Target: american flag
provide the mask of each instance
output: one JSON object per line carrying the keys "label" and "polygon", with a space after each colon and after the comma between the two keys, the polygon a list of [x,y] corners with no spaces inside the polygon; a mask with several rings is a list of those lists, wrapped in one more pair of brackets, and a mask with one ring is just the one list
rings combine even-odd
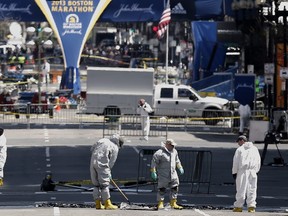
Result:
{"label": "american flag", "polygon": [[164,35],[166,30],[167,30],[167,26],[168,26],[171,20],[171,12],[170,5],[167,5],[166,9],[163,11],[160,22],[159,21],[157,32],[156,31],[157,35],[157,36],[159,39],[163,38]]}

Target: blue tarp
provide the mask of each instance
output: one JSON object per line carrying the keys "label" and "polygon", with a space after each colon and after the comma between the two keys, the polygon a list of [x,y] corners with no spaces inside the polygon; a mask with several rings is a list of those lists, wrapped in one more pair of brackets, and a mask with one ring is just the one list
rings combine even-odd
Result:
{"label": "blue tarp", "polygon": [[223,67],[226,53],[226,49],[223,44],[217,41],[217,22],[201,21],[192,21],[192,34],[194,46],[195,47],[193,63],[192,81],[196,81],[212,75],[219,66]]}
{"label": "blue tarp", "polygon": [[[141,22],[146,21],[158,22],[164,9],[166,0],[124,0],[112,0],[111,2],[101,16],[99,21],[120,22]],[[172,21],[183,20],[190,20],[209,19],[221,17],[224,18],[224,12],[229,15],[233,15],[231,8],[231,4],[232,0],[193,0],[195,1],[187,0],[170,0],[172,16]],[[34,1],[35,0],[0,0],[0,21],[6,20],[25,21],[46,21],[46,19]]]}
{"label": "blue tarp", "polygon": [[233,80],[227,80],[227,81],[219,83],[219,84],[211,86],[207,88],[200,91],[201,92],[215,92],[217,97],[225,98],[225,99],[229,100],[233,100],[234,98],[234,92],[232,88],[233,84]]}
{"label": "blue tarp", "polygon": [[62,77],[60,85],[60,89],[73,89],[73,94],[77,95],[78,94],[81,92],[80,75],[79,70],[78,68],[68,67],[64,72],[63,70]]}
{"label": "blue tarp", "polygon": [[207,88],[211,86],[218,85],[220,83],[224,82],[228,80],[232,80],[233,78],[233,73],[228,72],[224,71],[226,72],[222,72],[216,73],[213,75],[205,78],[198,81],[193,82],[192,85],[193,88],[198,91],[202,91]]}
{"label": "blue tarp", "polygon": [[245,105],[247,104],[251,106],[249,107],[253,107],[253,102],[255,99],[255,75],[253,74],[235,74],[234,83],[234,97],[240,104]]}

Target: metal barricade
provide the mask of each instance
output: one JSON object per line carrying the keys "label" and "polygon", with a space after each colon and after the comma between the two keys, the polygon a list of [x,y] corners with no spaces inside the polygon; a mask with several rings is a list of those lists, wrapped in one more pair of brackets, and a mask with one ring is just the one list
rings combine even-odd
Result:
{"label": "metal barricade", "polygon": [[[109,115],[111,116],[106,116],[103,123],[103,137],[114,134],[114,133],[118,133],[124,136],[139,136],[139,137],[143,136],[142,134],[141,121],[141,117],[138,115]],[[150,131],[149,136],[154,137],[160,136],[165,137],[167,137],[167,119],[165,118],[161,118],[153,116],[151,116],[150,119]]]}
{"label": "metal barricade", "polygon": [[[191,193],[210,193],[211,176],[212,164],[212,151],[184,150],[177,150],[180,159],[185,171],[184,175],[179,175],[180,183],[184,183],[191,184]],[[156,181],[153,185],[153,182],[150,176],[151,176],[150,168],[153,155],[157,150],[151,149],[142,149],[139,153],[138,163],[137,186],[136,192],[138,192],[139,187],[144,184],[142,183],[152,185],[155,190]]]}
{"label": "metal barricade", "polygon": [[[116,132],[120,132],[123,136],[142,136],[140,116],[136,114],[130,115],[118,114],[119,109],[110,107],[107,111],[105,115],[100,115],[86,113],[86,109],[79,105],[55,104],[31,104],[21,109],[21,112],[14,104],[0,104],[0,124],[9,124],[9,127],[18,126],[29,128],[34,125],[48,125],[52,127],[63,126],[70,126],[82,128],[90,127],[91,128],[103,129],[103,136],[111,135]],[[176,117],[160,116],[150,116],[150,136],[154,137],[159,136],[167,137],[168,130],[169,131],[201,132],[205,131],[222,133],[225,132],[229,133],[238,132],[239,124],[239,116],[238,112],[213,110],[213,116],[197,117],[192,117],[190,112],[185,116]],[[253,110],[251,119],[256,120],[260,120],[267,116],[267,110]]]}

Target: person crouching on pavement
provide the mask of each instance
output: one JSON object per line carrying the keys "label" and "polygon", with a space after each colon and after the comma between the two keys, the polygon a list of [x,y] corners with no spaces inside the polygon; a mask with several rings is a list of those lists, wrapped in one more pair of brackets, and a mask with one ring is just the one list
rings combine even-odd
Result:
{"label": "person crouching on pavement", "polygon": [[[94,186],[93,193],[93,197],[95,201],[96,209],[104,209],[113,210],[118,208],[117,206],[112,204],[110,198],[110,193],[109,189],[110,181],[112,178],[111,170],[113,167],[117,159],[119,150],[124,144],[124,140],[119,134],[115,134],[108,138],[102,138],[99,140],[92,146],[91,151],[92,153],[90,165],[90,173],[92,182]],[[102,201],[104,202],[104,206],[102,205]]]}
{"label": "person crouching on pavement", "polygon": [[168,139],[164,142],[162,142],[162,147],[154,153],[151,164],[151,177],[154,181],[158,180],[158,186],[157,199],[158,203],[157,208],[162,210],[164,207],[164,197],[167,189],[170,189],[170,204],[171,208],[177,209],[181,209],[184,207],[177,205],[177,201],[179,182],[178,173],[177,175],[176,167],[177,167],[181,175],[184,174],[184,170],[179,159],[177,150],[175,148],[176,144],[173,139]]}
{"label": "person crouching on pavement", "polygon": [[252,142],[248,142],[247,137],[241,134],[236,141],[239,146],[236,150],[233,158],[233,162],[232,173],[233,177],[236,181],[236,200],[234,203],[234,207],[233,212],[242,212],[243,206],[246,200],[248,211],[252,213],[255,212],[256,205],[257,189],[257,183],[258,179],[257,174],[259,172],[261,165],[261,158],[258,149]]}
{"label": "person crouching on pavement", "polygon": [[6,162],[7,154],[6,138],[4,134],[4,129],[2,128],[0,128],[0,186],[3,186],[4,182],[3,183],[4,171],[4,167]]}

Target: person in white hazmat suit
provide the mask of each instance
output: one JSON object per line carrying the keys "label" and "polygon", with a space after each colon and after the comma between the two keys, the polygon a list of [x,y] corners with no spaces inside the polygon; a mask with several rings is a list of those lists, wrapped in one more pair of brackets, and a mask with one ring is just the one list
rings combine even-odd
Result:
{"label": "person in white hazmat suit", "polygon": [[4,167],[6,162],[7,154],[6,138],[4,134],[4,129],[2,128],[0,128],[0,186],[3,186],[4,182],[3,183],[4,173]]}
{"label": "person in white hazmat suit", "polygon": [[173,139],[167,139],[166,142],[162,142],[162,147],[154,153],[151,163],[151,177],[154,181],[158,180],[157,189],[158,187],[157,198],[158,203],[157,208],[162,210],[164,207],[164,201],[166,189],[170,189],[170,204],[171,208],[177,209],[181,209],[184,207],[177,205],[177,200],[179,185],[179,180],[176,168],[177,167],[181,175],[184,174],[184,170],[179,159],[177,150],[175,148],[176,144]]}
{"label": "person in white hazmat suit", "polygon": [[[112,210],[118,208],[117,206],[112,204],[110,198],[109,186],[110,184],[110,179],[112,179],[111,169],[112,169],[116,161],[118,155],[119,149],[124,145],[124,139],[119,134],[115,134],[108,138],[103,138],[99,140],[92,146],[91,151],[92,153],[90,165],[90,173],[92,182],[94,186],[93,193],[93,197],[95,201],[96,209],[107,209]],[[103,207],[102,201],[105,203]]]}
{"label": "person in white hazmat suit", "polygon": [[140,99],[139,102],[137,110],[137,113],[140,114],[141,118],[140,120],[141,122],[141,126],[142,130],[143,138],[140,138],[148,141],[148,137],[150,132],[150,120],[149,113],[152,113],[153,111],[151,107],[145,100],[146,99]]}
{"label": "person in white hazmat suit", "polygon": [[242,212],[245,199],[248,208],[248,212],[255,212],[256,207],[257,187],[257,183],[258,179],[257,174],[259,172],[261,165],[261,158],[258,149],[252,142],[248,142],[246,136],[240,135],[237,140],[239,146],[235,152],[233,159],[232,173],[233,177],[236,181],[236,197],[235,195],[236,200],[234,203],[234,207],[233,212]]}
{"label": "person in white hazmat suit", "polygon": [[238,107],[238,111],[240,116],[240,124],[239,133],[241,136],[244,132],[245,127],[247,130],[249,127],[250,120],[251,114],[251,110],[249,105],[248,104],[244,105],[240,104],[239,109]]}

